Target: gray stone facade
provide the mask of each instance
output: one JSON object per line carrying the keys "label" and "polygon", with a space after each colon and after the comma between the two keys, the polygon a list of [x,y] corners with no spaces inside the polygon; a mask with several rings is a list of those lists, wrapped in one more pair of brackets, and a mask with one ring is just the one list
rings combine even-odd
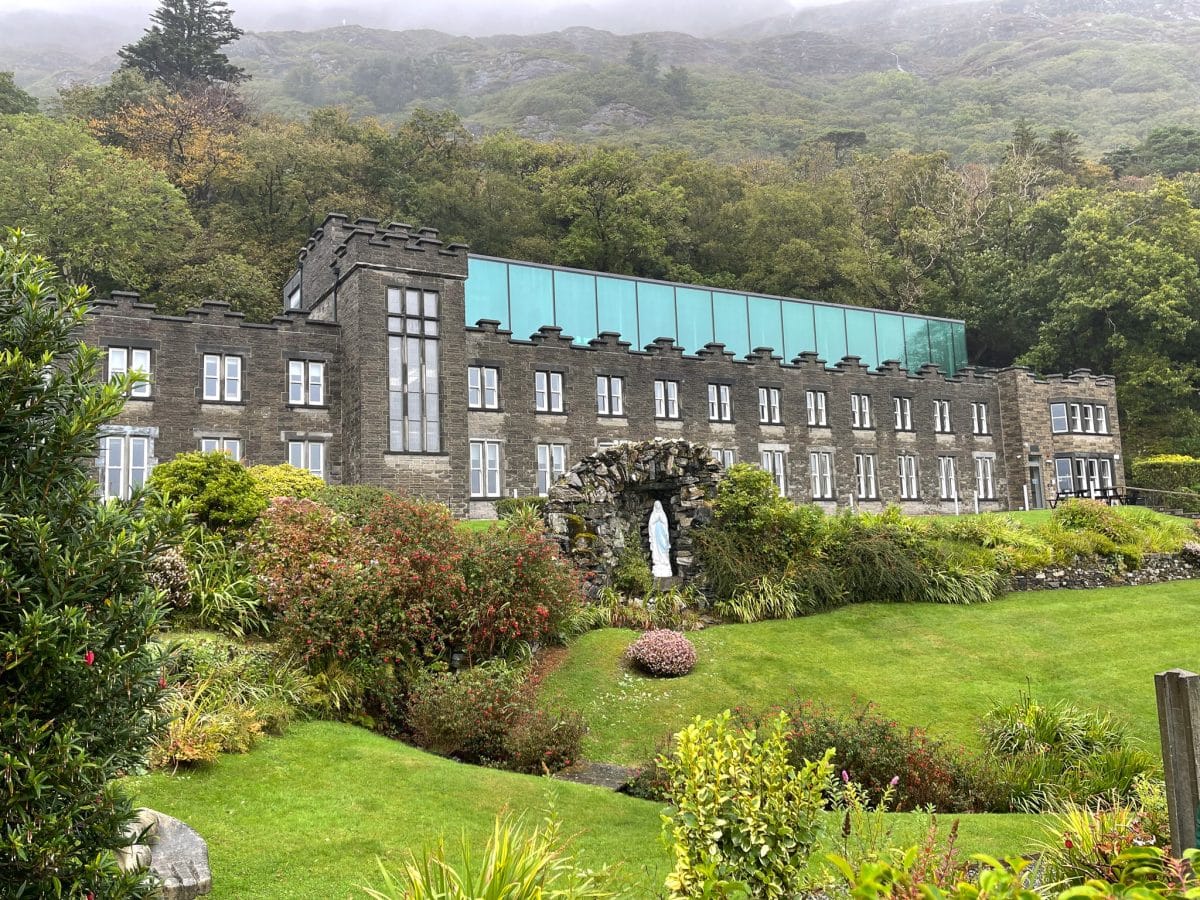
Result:
{"label": "gray stone facade", "polygon": [[[1066,455],[1110,459],[1114,488],[1124,488],[1114,380],[1086,372],[1040,378],[1023,369],[945,374],[930,364],[910,372],[891,362],[871,371],[852,356],[828,365],[811,352],[786,362],[764,347],[739,360],[717,343],[690,354],[665,337],[640,350],[608,332],[581,347],[554,326],[515,336],[488,320],[465,326],[466,247],[443,244],[432,230],[331,215],[301,251],[298,270],[284,288],[285,305],[295,305],[267,326],[246,323],[224,303],[210,302],[182,317],[161,316],[130,293],[98,301],[84,336],[92,344],[151,350],[151,397],[131,400],[116,425],[152,437],[155,460],[198,449],[201,436],[237,437],[247,463],[285,463],[290,439],[324,443],[324,475],[330,482],[375,484],[447,503],[458,515],[493,516],[495,497],[537,493],[539,445],[557,445],[566,469],[603,446],[623,440],[684,439],[726,451],[738,462],[780,461],[785,492],[796,501],[877,510],[892,502],[911,512],[954,512],[957,504],[944,489],[939,457],[954,458],[959,511],[975,509],[976,458],[992,459],[993,497],[979,499],[980,510],[1022,508],[1027,490],[1032,500],[1054,496],[1055,458]],[[437,343],[436,448],[426,452],[397,451],[395,430],[389,431],[389,400],[402,396],[388,349],[404,343],[394,330],[419,327],[421,322],[388,315],[388,292],[420,291],[437,297]],[[201,365],[206,352],[241,356],[243,395],[238,403],[205,403],[201,398]],[[1053,433],[1049,405],[1060,401],[1103,405],[1107,411],[1107,433]],[[288,363],[293,360],[321,360],[326,375],[324,403],[317,407],[288,404]],[[498,379],[495,408],[468,408],[468,367],[493,369]],[[562,412],[535,409],[536,372],[557,373],[562,383]],[[622,378],[621,415],[598,413],[597,376]],[[902,499],[898,460],[901,455],[916,457],[917,492]],[[674,383],[674,417],[656,415],[655,380]],[[728,420],[709,421],[709,385],[728,389]],[[873,457],[874,496],[860,497],[856,455]],[[779,422],[760,423],[759,390],[778,391]],[[853,427],[852,394],[871,399],[870,427]],[[824,423],[809,424],[806,396],[809,391],[824,394]],[[472,441],[491,442],[482,457],[474,494],[471,479]],[[831,464],[814,500],[812,463],[814,453]],[[895,428],[895,398],[908,401],[912,428]],[[987,405],[987,433],[977,433],[973,404]],[[947,403],[948,421],[935,431],[935,400]]]}

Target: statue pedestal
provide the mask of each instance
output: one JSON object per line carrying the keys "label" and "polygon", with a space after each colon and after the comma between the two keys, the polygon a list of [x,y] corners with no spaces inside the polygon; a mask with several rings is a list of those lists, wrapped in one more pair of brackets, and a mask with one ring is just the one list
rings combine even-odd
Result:
{"label": "statue pedestal", "polygon": [[654,585],[655,589],[661,592],[669,591],[680,583],[681,579],[677,576],[654,576]]}

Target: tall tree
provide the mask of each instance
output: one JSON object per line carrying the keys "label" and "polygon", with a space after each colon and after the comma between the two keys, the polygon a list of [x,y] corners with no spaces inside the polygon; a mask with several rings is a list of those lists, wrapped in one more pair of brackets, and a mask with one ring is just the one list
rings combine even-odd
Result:
{"label": "tall tree", "polygon": [[38,112],[38,103],[36,99],[16,85],[14,79],[14,73],[10,71],[0,71],[0,114],[11,114],[34,113]]}
{"label": "tall tree", "polygon": [[95,379],[101,352],[79,342],[78,331],[86,317],[88,290],[65,283],[46,259],[32,254],[16,233],[0,234],[0,661],[0,741],[3,777],[0,793],[0,897],[149,898],[159,892],[138,873],[121,873],[112,852],[131,843],[124,831],[133,816],[130,801],[114,784],[118,775],[142,768],[150,739],[158,728],[159,656],[149,649],[162,617],[157,594],[144,585],[143,570],[154,544],[146,520],[127,504],[99,501],[93,474],[99,429],[119,412],[134,379],[123,375],[106,384]]}
{"label": "tall tree", "polygon": [[123,67],[138,69],[149,79],[161,81],[177,92],[187,91],[198,85],[209,86],[220,83],[235,84],[248,77],[241,68],[231,64],[221,49],[241,36],[244,32],[232,24],[232,11],[228,9],[225,0],[164,0],[152,17],[155,24],[148,29],[140,40],[123,48],[119,53]]}

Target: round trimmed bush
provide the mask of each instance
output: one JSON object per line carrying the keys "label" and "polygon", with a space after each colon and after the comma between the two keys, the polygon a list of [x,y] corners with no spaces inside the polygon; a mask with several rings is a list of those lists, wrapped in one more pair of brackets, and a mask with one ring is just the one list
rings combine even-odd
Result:
{"label": "round trimmed bush", "polygon": [[696,651],[690,640],[681,633],[665,629],[659,629],[646,632],[628,647],[625,657],[649,675],[661,677],[676,677],[688,674],[696,663]]}

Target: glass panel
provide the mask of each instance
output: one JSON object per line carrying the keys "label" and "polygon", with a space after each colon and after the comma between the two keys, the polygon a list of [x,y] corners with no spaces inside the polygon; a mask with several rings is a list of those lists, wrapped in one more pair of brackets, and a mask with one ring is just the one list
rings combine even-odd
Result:
{"label": "glass panel", "polygon": [[955,361],[954,338],[951,322],[930,320],[928,324],[931,354],[931,361],[940,367],[945,374],[952,375],[957,371]]}
{"label": "glass panel", "polygon": [[914,372],[931,359],[927,326],[928,321],[911,317],[904,317],[905,339],[907,368]]}
{"label": "glass panel", "polygon": [[395,315],[399,315],[403,313],[403,293],[401,289],[397,288],[388,288],[387,294],[388,310],[389,314]]}
{"label": "glass panel", "polygon": [[313,442],[309,444],[309,468],[311,473],[319,477],[324,477],[324,444],[320,442]]}
{"label": "glass panel", "polygon": [[847,352],[844,311],[840,308],[818,305],[814,305],[817,351],[829,367],[840,361]]}
{"label": "glass panel", "polygon": [[304,460],[303,443],[299,441],[291,441],[288,446],[289,454],[289,464],[297,468],[304,468]]}
{"label": "glass panel", "polygon": [[676,342],[688,352],[693,354],[713,340],[713,326],[712,297],[709,291],[690,288],[676,288],[676,300],[679,324]]}
{"label": "glass panel", "polygon": [[713,292],[713,306],[715,341],[725,344],[726,348],[738,357],[743,357],[751,351],[747,305],[747,298],[741,295]]}
{"label": "glass panel", "polygon": [[599,331],[617,332],[635,347],[640,347],[638,331],[636,290],[635,283],[629,280],[597,276],[596,281]]}
{"label": "glass panel", "polygon": [[867,310],[856,310],[846,309],[845,314],[849,355],[859,356],[862,363],[872,369],[879,365],[880,359],[876,343],[875,328],[875,314]]}
{"label": "glass panel", "polygon": [[421,291],[410,289],[405,291],[405,313],[409,316],[421,316]]}
{"label": "glass panel", "polygon": [[751,350],[760,347],[768,347],[782,356],[784,348],[783,327],[780,307],[781,301],[774,299],[750,296],[748,300],[748,304]]}
{"label": "glass panel", "polygon": [[552,291],[552,270],[528,266],[509,265],[511,299],[512,329],[514,338],[527,339],[541,327],[554,324],[554,315]]}
{"label": "glass panel", "polygon": [[897,360],[902,366],[906,364],[904,323],[902,316],[885,313],[875,313],[875,319],[877,342],[877,354],[881,363],[888,360]]}
{"label": "glass panel", "polygon": [[435,292],[425,292],[423,296],[423,302],[424,308],[423,313],[426,318],[438,318],[438,294]]}
{"label": "glass panel", "polygon": [[556,324],[562,327],[564,334],[572,336],[577,344],[585,344],[598,334],[596,306],[596,285],[594,277],[577,273],[555,271],[553,275]]}
{"label": "glass panel", "polygon": [[492,319],[500,321],[503,327],[507,327],[509,317],[508,304],[507,265],[499,262],[468,258],[468,276],[465,286],[466,323],[474,325],[481,319]]}
{"label": "glass panel", "polygon": [[782,302],[782,309],[784,328],[784,360],[789,362],[804,352],[816,352],[816,346],[812,304],[797,302]]}
{"label": "glass panel", "polygon": [[125,348],[109,348],[109,376],[111,379],[114,375],[123,374],[127,369],[127,357]]}
{"label": "glass panel", "polygon": [[951,326],[953,337],[955,367],[955,372],[964,367],[968,364],[967,346],[965,330],[965,325],[961,323],[953,323]]}
{"label": "glass panel", "polygon": [[639,326],[639,346],[647,345],[659,337],[669,337],[674,338],[677,334],[673,288],[666,285],[638,282],[637,287]]}

